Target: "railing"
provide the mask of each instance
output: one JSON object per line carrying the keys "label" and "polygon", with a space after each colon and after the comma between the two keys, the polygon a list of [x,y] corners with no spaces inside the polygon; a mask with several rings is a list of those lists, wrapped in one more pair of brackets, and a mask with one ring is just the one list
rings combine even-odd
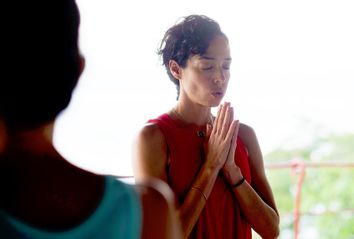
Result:
{"label": "railing", "polygon": [[[297,176],[296,190],[295,194],[294,217],[294,239],[298,239],[300,230],[300,223],[301,215],[308,214],[314,215],[331,214],[335,214],[340,212],[338,211],[331,211],[315,212],[317,213],[311,212],[306,212],[300,213],[301,199],[301,194],[303,183],[305,179],[306,171],[307,168],[354,168],[354,162],[306,162],[300,159],[295,159],[289,162],[271,163],[266,164],[265,166],[267,170],[282,169],[291,169],[292,175]],[[354,209],[348,208],[350,209],[342,209],[341,212],[345,212],[354,213]]]}

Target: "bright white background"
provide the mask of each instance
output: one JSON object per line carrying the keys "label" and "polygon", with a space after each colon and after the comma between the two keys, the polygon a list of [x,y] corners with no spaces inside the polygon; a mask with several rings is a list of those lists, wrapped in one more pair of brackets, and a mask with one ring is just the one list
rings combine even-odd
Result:
{"label": "bright white background", "polygon": [[55,145],[62,154],[75,164],[98,173],[107,173],[119,175],[132,175],[131,152],[134,134],[147,120],[167,111],[175,102],[176,93],[174,85],[169,81],[156,52],[160,40],[167,29],[180,17],[192,14],[204,14],[218,21],[224,31],[229,37],[233,61],[231,71],[231,79],[225,100],[232,102],[238,118],[255,129],[264,153],[280,147],[296,147],[307,143],[314,137],[330,134],[354,133],[354,0],[299,0],[295,1],[273,0],[264,1],[188,0],[173,1],[165,0],[152,1],[138,0],[123,1],[113,0],[77,0],[81,13],[80,45],[86,60],[86,67],[69,107],[57,120],[55,135]]}

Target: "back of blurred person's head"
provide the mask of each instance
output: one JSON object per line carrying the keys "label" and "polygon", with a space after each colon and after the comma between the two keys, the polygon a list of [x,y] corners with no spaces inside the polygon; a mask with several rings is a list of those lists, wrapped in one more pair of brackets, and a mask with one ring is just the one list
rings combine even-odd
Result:
{"label": "back of blurred person's head", "polygon": [[38,0],[34,1],[22,0],[6,1],[0,4],[2,12],[6,12],[7,20],[2,22],[3,26],[1,34],[3,41],[1,47],[2,69],[0,83],[0,114],[7,128],[15,130],[23,130],[32,129],[51,121],[69,104],[72,92],[80,75],[80,61],[78,45],[79,11],[74,0]]}

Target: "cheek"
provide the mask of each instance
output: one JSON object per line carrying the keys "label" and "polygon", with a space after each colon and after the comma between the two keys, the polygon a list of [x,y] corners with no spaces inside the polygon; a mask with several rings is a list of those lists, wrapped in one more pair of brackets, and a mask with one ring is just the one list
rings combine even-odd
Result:
{"label": "cheek", "polygon": [[224,71],[225,83],[226,87],[227,86],[229,82],[230,78],[230,73],[231,72],[227,71],[225,73]]}
{"label": "cheek", "polygon": [[203,74],[204,75],[201,75],[195,83],[198,88],[199,86],[199,88],[201,91],[206,90],[212,87],[213,83],[212,77],[211,77],[207,75]]}
{"label": "cheek", "polygon": [[210,77],[208,77],[208,75],[198,72],[194,72],[188,75],[185,83],[188,84],[188,87],[194,90],[196,90],[200,88],[205,88],[208,84],[209,80],[210,82]]}
{"label": "cheek", "polygon": [[225,72],[225,76],[227,77],[228,80],[230,77],[230,71],[229,70]]}
{"label": "cheek", "polygon": [[223,72],[224,77],[228,80],[230,77],[230,70],[228,70],[224,69]]}
{"label": "cheek", "polygon": [[226,83],[228,83],[230,79],[230,73],[228,73],[224,76],[226,76]]}
{"label": "cheek", "polygon": [[202,82],[204,81],[199,81],[195,80],[190,82],[189,82],[188,86],[189,90],[195,94],[198,94],[198,92],[201,92],[207,87],[205,83]]}
{"label": "cheek", "polygon": [[205,91],[206,93],[211,86],[213,84],[207,79],[199,76],[198,78],[189,79],[189,80],[184,82],[184,87],[185,91],[189,96],[191,98],[198,99],[196,98],[204,97]]}

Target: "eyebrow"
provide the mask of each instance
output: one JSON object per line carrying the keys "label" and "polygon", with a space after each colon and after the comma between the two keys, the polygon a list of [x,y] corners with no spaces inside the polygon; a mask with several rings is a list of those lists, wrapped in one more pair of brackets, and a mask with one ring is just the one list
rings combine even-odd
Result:
{"label": "eyebrow", "polygon": [[[200,56],[199,59],[206,60],[215,60],[216,58],[205,56]],[[233,60],[232,59],[230,56],[229,58],[225,58],[224,60],[229,61]]]}

